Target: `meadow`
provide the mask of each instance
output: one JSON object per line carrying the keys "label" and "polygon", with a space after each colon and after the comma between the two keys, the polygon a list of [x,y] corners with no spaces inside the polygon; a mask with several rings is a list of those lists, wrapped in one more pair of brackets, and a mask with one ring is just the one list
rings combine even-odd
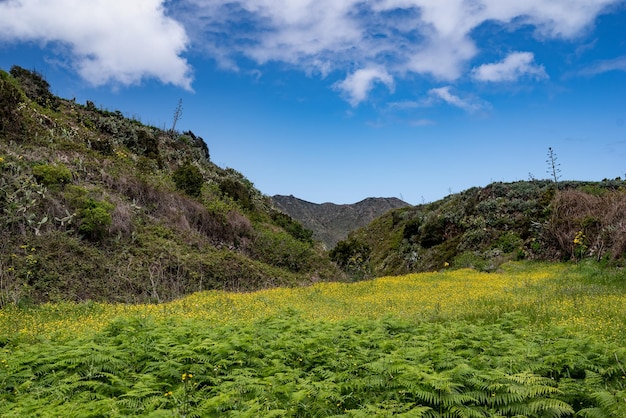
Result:
{"label": "meadow", "polygon": [[562,264],[518,262],[504,264],[498,272],[484,273],[468,269],[439,271],[350,283],[321,282],[308,287],[272,289],[249,293],[201,292],[169,303],[145,305],[107,304],[90,302],[47,304],[34,307],[6,307],[0,311],[0,417],[111,417],[134,416],[167,417],[389,417],[626,417],[626,282],[623,269],[602,267],[596,263]]}

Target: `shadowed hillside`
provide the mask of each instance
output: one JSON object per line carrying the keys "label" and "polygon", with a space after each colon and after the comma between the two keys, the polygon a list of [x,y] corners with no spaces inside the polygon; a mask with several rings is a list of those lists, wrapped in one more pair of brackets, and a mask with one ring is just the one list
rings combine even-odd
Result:
{"label": "shadowed hillside", "polygon": [[365,226],[376,218],[393,209],[409,206],[409,204],[397,198],[367,198],[357,203],[340,205],[331,203],[316,204],[299,199],[293,196],[274,195],[272,199],[274,205],[301,223],[307,228],[313,231],[313,237],[323,242],[329,249],[334,247],[338,241],[346,238],[349,232]]}
{"label": "shadowed hillside", "polygon": [[626,182],[619,178],[600,182],[546,181],[523,181],[511,183],[494,183],[482,188],[473,188],[429,204],[403,208],[391,211],[351,234],[331,251],[331,257],[354,278],[359,278],[437,270],[447,268],[471,267],[479,270],[492,271],[505,261],[513,259],[524,259],[554,261],[576,261],[586,257],[608,263],[623,263],[626,256]]}

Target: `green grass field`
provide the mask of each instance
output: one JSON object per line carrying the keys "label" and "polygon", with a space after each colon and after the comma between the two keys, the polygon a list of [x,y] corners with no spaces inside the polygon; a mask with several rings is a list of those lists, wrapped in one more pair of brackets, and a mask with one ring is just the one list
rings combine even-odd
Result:
{"label": "green grass field", "polygon": [[275,289],[251,293],[204,292],[162,305],[57,304],[26,308],[9,307],[0,311],[0,417],[109,417],[128,416],[183,417],[377,417],[395,416],[418,417],[626,417],[626,278],[623,270],[603,268],[594,263],[568,264],[537,264],[525,262],[505,264],[497,273],[481,273],[471,270],[453,270],[379,279],[349,284],[321,283],[305,288]]}

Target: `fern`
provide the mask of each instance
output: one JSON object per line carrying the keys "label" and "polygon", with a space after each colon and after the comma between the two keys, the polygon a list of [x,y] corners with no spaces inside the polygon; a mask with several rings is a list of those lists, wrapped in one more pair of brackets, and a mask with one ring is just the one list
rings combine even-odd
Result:
{"label": "fern", "polygon": [[[397,322],[393,319],[334,322],[309,321],[297,316],[278,315],[257,322],[208,326],[204,321],[170,320],[159,321],[129,317],[117,320],[100,333],[71,340],[49,341],[45,344],[18,345],[0,356],[9,366],[0,369],[0,416],[36,416],[41,409],[51,416],[200,416],[204,417],[273,416],[326,417],[330,416],[485,417],[503,416],[566,417],[577,413],[579,417],[625,416],[622,405],[623,385],[614,347],[606,344],[589,344],[557,331],[545,340],[548,330],[535,331],[529,326],[522,330],[529,338],[519,338],[517,325],[526,326],[513,315],[489,324],[471,324],[461,321],[442,324]],[[562,364],[589,366],[583,376],[563,373]],[[541,363],[541,357],[555,347],[547,363]]]}

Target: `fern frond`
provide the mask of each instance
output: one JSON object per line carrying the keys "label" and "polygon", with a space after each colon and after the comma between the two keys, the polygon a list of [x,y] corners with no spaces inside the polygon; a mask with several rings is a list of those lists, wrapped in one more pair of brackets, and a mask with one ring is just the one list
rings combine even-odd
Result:
{"label": "fern frond", "polygon": [[608,415],[600,408],[584,408],[586,409],[582,409],[576,413],[575,417],[586,418],[613,418]]}
{"label": "fern frond", "polygon": [[598,391],[591,394],[590,397],[604,410],[609,410],[615,407],[618,401],[614,395],[606,391]]}
{"label": "fern frond", "polygon": [[574,411],[570,405],[558,399],[552,399],[540,399],[522,403],[500,407],[499,411],[505,414],[510,414],[526,416],[539,416],[547,414],[551,416],[558,417],[573,415]]}

